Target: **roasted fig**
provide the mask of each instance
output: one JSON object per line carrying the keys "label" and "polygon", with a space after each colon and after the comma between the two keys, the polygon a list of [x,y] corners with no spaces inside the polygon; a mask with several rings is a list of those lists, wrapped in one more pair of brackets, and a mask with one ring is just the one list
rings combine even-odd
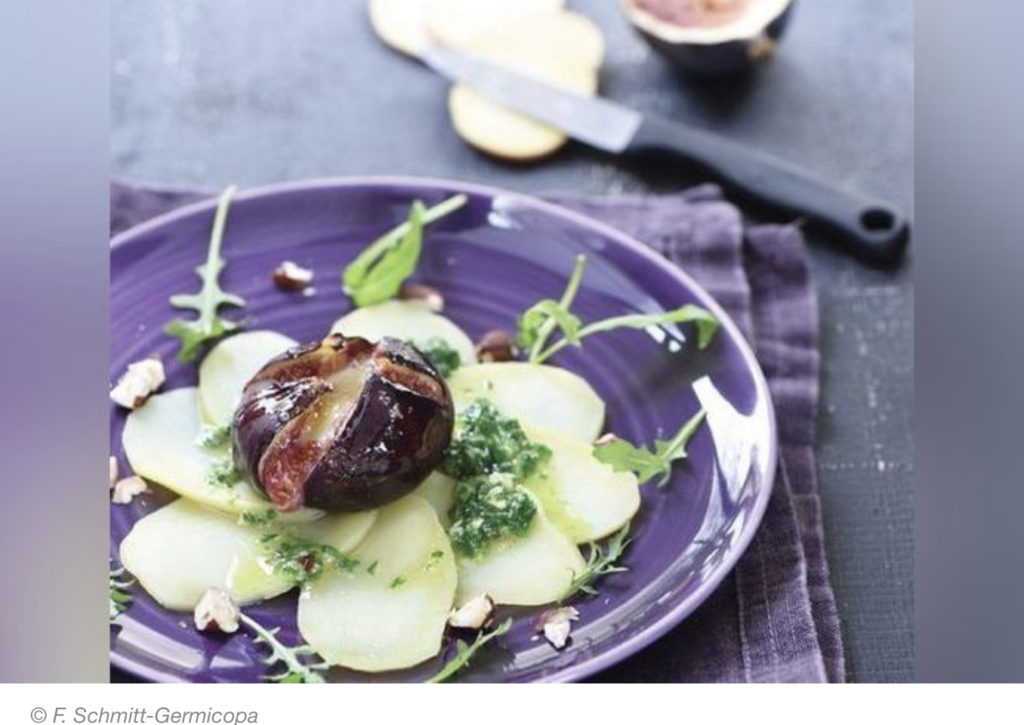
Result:
{"label": "roasted fig", "polygon": [[392,337],[375,344],[364,339],[333,333],[321,341],[294,348],[271,360],[247,383],[234,418],[232,440],[235,465],[283,512],[304,506],[335,511],[356,511],[380,507],[414,490],[438,464],[452,434],[455,415],[451,395],[443,379],[416,349]]}
{"label": "roasted fig", "polygon": [[626,16],[652,46],[684,71],[697,76],[718,76],[753,68],[772,56],[790,17],[794,0],[619,0]]}

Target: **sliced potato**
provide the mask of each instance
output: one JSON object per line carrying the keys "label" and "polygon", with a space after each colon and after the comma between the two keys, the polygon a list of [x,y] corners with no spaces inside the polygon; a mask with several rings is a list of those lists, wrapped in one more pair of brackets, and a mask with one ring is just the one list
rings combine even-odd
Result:
{"label": "sliced potato", "polygon": [[[481,151],[514,161],[526,161],[541,158],[555,152],[565,144],[567,137],[555,128],[497,104],[467,86],[455,85],[450,91],[448,105],[453,126],[462,139]],[[504,51],[499,45],[482,54],[494,62],[545,82],[585,95],[592,95],[597,91],[598,81],[596,70],[549,52],[526,56],[515,55],[519,50]]]}
{"label": "sliced potato", "polygon": [[470,44],[475,36],[486,30],[502,25],[517,16],[547,10],[557,10],[564,6],[566,0],[427,0],[426,21],[430,34],[436,42],[453,47],[463,48]]}
{"label": "sliced potato", "polygon": [[[465,51],[510,69],[580,94],[593,95],[597,90],[599,69],[604,51],[603,37],[595,25],[583,16],[549,7],[546,13],[524,7],[522,13],[503,18],[500,23],[478,29],[473,36],[457,41]],[[559,149],[568,140],[560,131],[495,103],[466,86],[455,85],[449,94],[449,110],[455,129],[464,140],[480,150],[512,161],[524,161],[543,157]],[[485,7],[491,3],[474,3]]]}
{"label": "sliced potato", "polygon": [[151,596],[163,606],[175,610],[191,611],[206,590],[212,587],[221,587],[238,603],[243,605],[278,595],[293,587],[290,580],[271,571],[263,564],[259,530],[239,525],[233,516],[205,508],[190,500],[181,498],[138,521],[121,543],[120,558],[123,565]]}
{"label": "sliced potato", "polygon": [[386,336],[397,338],[417,344],[423,344],[434,338],[442,339],[458,352],[463,366],[476,363],[475,350],[472,340],[455,323],[443,316],[429,310],[420,302],[405,300],[391,300],[380,304],[356,309],[337,320],[331,328],[331,332],[339,332],[346,335],[364,337],[375,342]]}
{"label": "sliced potato", "polygon": [[600,434],[604,423],[605,404],[585,379],[557,366],[515,362],[497,363],[485,363],[458,369],[451,375],[448,382],[457,410],[463,410],[479,399],[486,399],[494,403],[500,412],[525,424],[543,426],[561,431],[591,442]]}
{"label": "sliced potato", "polygon": [[[239,524],[236,517],[206,508],[186,498],[181,498],[138,521],[121,543],[120,558],[125,567],[154,599],[167,608],[177,610],[192,610],[206,589],[222,587],[240,606],[276,596],[292,588],[292,582],[286,577],[274,573],[266,563],[260,529]],[[377,518],[376,511],[351,514],[332,514],[318,521],[287,529],[304,539],[332,545],[342,551],[352,551],[365,537]]]}
{"label": "sliced potato", "polygon": [[289,532],[301,539],[329,545],[344,553],[351,552],[365,540],[379,516],[379,509],[359,512],[347,513],[330,513],[317,520],[311,522],[288,525],[280,527],[283,531]]}
{"label": "sliced potato", "polygon": [[230,422],[238,405],[245,384],[272,358],[297,345],[297,341],[273,331],[256,331],[241,333],[225,339],[210,351],[199,367],[199,383],[198,394],[202,419],[205,424],[219,426]]}
{"label": "sliced potato", "polygon": [[487,55],[488,49],[499,48],[502,55],[495,58],[537,56],[551,58],[557,55],[561,60],[598,71],[602,63],[605,51],[604,37],[597,25],[587,17],[579,13],[557,9],[546,9],[539,12],[519,13],[485,29],[471,37],[466,50]]}
{"label": "sliced potato", "polygon": [[[481,152],[516,162],[533,161],[553,154],[569,140],[561,131],[497,104],[467,86],[455,85],[449,95],[449,109],[455,129],[462,139]],[[551,66],[546,73],[533,75],[551,83],[592,95],[598,86],[593,73],[580,69]]]}
{"label": "sliced potato", "polygon": [[298,626],[303,637],[326,662],[362,671],[376,672],[410,667],[438,654],[456,586],[456,568],[450,544],[431,506],[419,496],[408,496],[381,509],[376,523],[365,540],[351,555],[361,562],[356,572],[329,574],[314,582],[303,591],[298,608]]}
{"label": "sliced potato", "polygon": [[380,39],[394,49],[417,58],[421,50],[428,41],[426,14],[428,0],[370,0],[368,9],[371,25]]}
{"label": "sliced potato", "polygon": [[448,514],[454,502],[454,489],[455,481],[439,471],[435,471],[416,488],[413,493],[425,499],[435,511],[442,526],[446,531],[450,526],[450,520]]}
{"label": "sliced potato", "polygon": [[586,564],[580,552],[570,539],[550,522],[542,511],[538,511],[526,535],[520,538],[512,537],[495,545],[479,558],[458,557],[458,587],[455,604],[460,605],[477,595],[487,593],[496,603],[528,606],[545,604],[558,600],[566,591],[574,577],[585,569]]}
{"label": "sliced potato", "polygon": [[525,482],[526,487],[538,498],[551,522],[578,544],[602,538],[618,530],[634,516],[641,505],[637,478],[631,472],[618,472],[593,457],[593,447],[589,442],[557,430],[535,426],[523,425],[530,440],[548,446],[552,451],[551,459],[543,469]]}
{"label": "sliced potato", "polygon": [[[261,511],[272,507],[268,501],[247,483],[241,482],[231,487],[214,485],[206,480],[210,468],[228,461],[230,454],[226,448],[213,450],[204,448],[197,443],[201,428],[197,388],[179,388],[150,398],[142,407],[129,414],[122,436],[124,452],[135,474],[164,486],[179,494],[211,508],[236,515],[245,511]],[[281,521],[307,521],[323,516],[322,512],[312,509],[302,509],[281,515]]]}

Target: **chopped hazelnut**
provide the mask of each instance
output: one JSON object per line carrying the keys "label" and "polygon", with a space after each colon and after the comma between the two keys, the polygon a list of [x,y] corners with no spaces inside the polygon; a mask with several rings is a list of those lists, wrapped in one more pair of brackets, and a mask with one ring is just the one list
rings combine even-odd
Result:
{"label": "chopped hazelnut", "polygon": [[128,365],[127,369],[110,393],[110,399],[115,403],[130,410],[140,407],[152,393],[159,389],[166,379],[162,362],[156,358],[148,358]]}
{"label": "chopped hazelnut", "polygon": [[112,490],[119,475],[119,466],[116,457],[110,455],[109,462],[109,488]]}
{"label": "chopped hazelnut", "polygon": [[486,594],[480,594],[470,599],[461,606],[451,612],[448,622],[451,627],[478,630],[488,627],[493,622],[495,610],[495,604],[492,598]]}
{"label": "chopped hazelnut", "polygon": [[479,362],[505,362],[513,359],[515,355],[515,348],[513,340],[510,334],[504,330],[496,329],[485,333],[478,342],[475,348]]}
{"label": "chopped hazelnut", "polygon": [[439,313],[443,311],[445,304],[444,299],[440,292],[436,289],[427,285],[412,283],[404,283],[399,291],[398,298],[404,300],[421,302],[426,308],[433,312]]}
{"label": "chopped hazelnut", "polygon": [[116,504],[127,504],[131,502],[135,496],[145,493],[148,489],[146,482],[141,478],[137,476],[130,476],[116,482],[113,487],[113,492],[111,498],[112,502]]}
{"label": "chopped hazelnut", "polygon": [[199,631],[212,632],[232,633],[238,630],[240,610],[225,591],[217,587],[206,590],[194,608],[194,620],[195,626]]}
{"label": "chopped hazelnut", "polygon": [[599,437],[594,443],[594,447],[599,447],[604,446],[619,440],[618,436],[613,433],[608,432]]}
{"label": "chopped hazelnut", "polygon": [[549,643],[557,650],[564,649],[568,642],[571,632],[572,622],[579,619],[579,612],[572,605],[544,611],[538,618],[537,629],[542,632]]}
{"label": "chopped hazelnut", "polygon": [[291,261],[286,260],[279,265],[273,273],[272,278],[273,282],[278,289],[288,292],[301,292],[307,289],[313,280],[313,270],[302,267]]}

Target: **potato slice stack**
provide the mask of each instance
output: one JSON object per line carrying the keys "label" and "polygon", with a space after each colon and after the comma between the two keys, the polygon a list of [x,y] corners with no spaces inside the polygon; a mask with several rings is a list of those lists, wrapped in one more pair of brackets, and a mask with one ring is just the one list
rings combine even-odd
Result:
{"label": "potato slice stack", "polygon": [[[584,16],[564,9],[564,0],[369,0],[370,22],[381,39],[394,49],[416,57],[429,42],[444,45],[582,95],[593,95],[597,92],[600,68],[604,54],[604,39],[598,27]],[[558,130],[493,102],[468,86],[454,84],[449,93],[448,106],[454,128],[462,138],[476,149],[510,161],[525,162],[548,156],[563,146],[568,138]]]}

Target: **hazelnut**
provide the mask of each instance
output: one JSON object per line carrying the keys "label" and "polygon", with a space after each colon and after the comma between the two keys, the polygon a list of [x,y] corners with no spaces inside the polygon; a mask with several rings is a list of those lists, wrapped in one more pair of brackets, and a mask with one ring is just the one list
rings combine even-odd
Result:
{"label": "hazelnut", "polygon": [[127,504],[131,502],[135,496],[145,493],[148,489],[146,482],[141,478],[137,476],[130,476],[116,482],[113,486],[113,492],[111,497],[111,501],[116,504]]}
{"label": "hazelnut", "polygon": [[286,260],[279,265],[274,271],[272,277],[273,282],[278,289],[288,292],[303,292],[308,288],[313,279],[313,270],[302,267],[292,261]]}
{"label": "hazelnut", "polygon": [[504,330],[496,329],[485,333],[478,342],[475,348],[479,362],[505,362],[511,360],[515,357],[515,348],[513,340],[510,334]]}
{"label": "hazelnut", "polygon": [[539,615],[537,622],[537,629],[542,632],[549,643],[557,650],[563,650],[568,643],[571,631],[572,622],[578,620],[579,612],[572,605],[548,610]]}
{"label": "hazelnut", "polygon": [[445,304],[444,299],[438,290],[432,287],[426,285],[414,283],[404,283],[399,291],[398,298],[402,300],[421,302],[426,308],[433,312],[438,313],[443,312]]}
{"label": "hazelnut", "polygon": [[456,628],[479,630],[488,627],[493,622],[495,610],[495,604],[492,598],[486,594],[480,594],[470,599],[460,607],[452,611],[448,620],[449,625]]}
{"label": "hazelnut", "polygon": [[152,393],[159,389],[166,379],[162,362],[156,358],[148,358],[128,365],[126,371],[109,394],[111,401],[128,409],[134,409],[140,407]]}
{"label": "hazelnut", "polygon": [[196,629],[206,632],[213,632],[232,633],[237,631],[239,627],[240,610],[224,590],[214,587],[205,591],[194,609],[194,621]]}

